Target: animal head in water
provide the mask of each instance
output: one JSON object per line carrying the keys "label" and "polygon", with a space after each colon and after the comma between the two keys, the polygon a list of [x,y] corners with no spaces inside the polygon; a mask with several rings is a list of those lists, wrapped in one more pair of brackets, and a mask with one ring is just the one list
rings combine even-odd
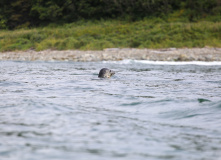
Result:
{"label": "animal head in water", "polygon": [[106,68],[104,68],[100,70],[98,77],[101,78],[110,78],[113,74],[114,76],[115,72]]}

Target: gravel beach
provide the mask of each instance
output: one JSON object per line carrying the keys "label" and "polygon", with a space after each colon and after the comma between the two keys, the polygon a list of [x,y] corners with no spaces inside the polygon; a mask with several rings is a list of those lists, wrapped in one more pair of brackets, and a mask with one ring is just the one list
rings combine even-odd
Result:
{"label": "gravel beach", "polygon": [[7,60],[30,61],[76,61],[80,62],[101,61],[117,61],[126,59],[139,60],[162,61],[221,61],[221,48],[209,48],[185,48],[179,49],[175,48],[161,49],[145,49],[123,48],[124,49],[116,48],[111,48],[105,49],[101,51],[91,51],[69,50],[62,51],[54,50],[46,50],[37,52],[33,50],[24,51],[10,52],[0,52],[0,60]]}

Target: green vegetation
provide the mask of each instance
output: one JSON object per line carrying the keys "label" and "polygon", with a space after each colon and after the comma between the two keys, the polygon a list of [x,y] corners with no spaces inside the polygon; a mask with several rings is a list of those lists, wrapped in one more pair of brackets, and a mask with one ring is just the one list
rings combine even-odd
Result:
{"label": "green vegetation", "polygon": [[191,22],[195,22],[202,19],[206,19],[214,22],[220,21],[221,17],[221,0],[63,0],[65,1],[59,0],[0,0],[0,29],[9,29],[39,26],[44,26],[52,23],[61,24],[70,23],[78,21],[83,19],[86,20],[119,20],[136,21],[141,20],[145,18],[155,18],[157,17],[165,20],[172,16],[173,20],[177,18],[180,20]]}
{"label": "green vegetation", "polygon": [[0,51],[22,50],[33,49],[37,50],[52,49],[64,50],[66,49],[97,50],[114,47],[125,48],[160,48],[175,47],[179,48],[184,47],[202,47],[206,46],[217,47],[221,47],[221,0],[124,0],[67,0],[63,1],[57,0],[0,0],[0,30],[0,47]]}
{"label": "green vegetation", "polygon": [[156,19],[154,20],[148,20],[150,19],[132,22],[112,20],[106,21],[79,21],[75,23],[60,25],[50,25],[46,27],[41,27],[30,29],[18,29],[13,31],[5,30],[0,30],[0,51],[24,50],[31,49],[39,50],[50,49],[66,50],[69,49],[92,50],[100,50],[106,48],[113,48],[117,47],[122,48],[163,48],[174,47],[178,48],[187,47],[202,47],[206,46],[217,47],[221,47],[221,22],[212,22],[204,21],[189,23],[191,22],[166,22],[160,19]]}

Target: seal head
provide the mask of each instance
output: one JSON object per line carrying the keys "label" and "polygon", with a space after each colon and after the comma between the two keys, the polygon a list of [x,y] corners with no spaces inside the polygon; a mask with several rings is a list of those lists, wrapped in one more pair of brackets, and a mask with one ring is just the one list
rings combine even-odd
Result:
{"label": "seal head", "polygon": [[106,68],[104,68],[100,70],[98,77],[101,78],[110,78],[113,74],[114,76],[115,72]]}

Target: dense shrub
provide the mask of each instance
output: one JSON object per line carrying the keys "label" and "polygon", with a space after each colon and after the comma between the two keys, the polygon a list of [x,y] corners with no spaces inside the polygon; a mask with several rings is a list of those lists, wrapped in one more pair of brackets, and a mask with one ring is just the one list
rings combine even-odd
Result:
{"label": "dense shrub", "polygon": [[79,0],[67,0],[63,1],[59,0],[0,0],[0,28],[6,29],[21,28],[42,25],[46,25],[52,23],[68,23],[85,19],[94,20],[117,19],[121,19],[129,21],[134,21],[144,19],[142,18],[158,17],[165,20],[176,20],[176,18],[185,20],[190,21],[196,21],[203,18],[214,21],[220,21],[221,17],[221,0]]}

